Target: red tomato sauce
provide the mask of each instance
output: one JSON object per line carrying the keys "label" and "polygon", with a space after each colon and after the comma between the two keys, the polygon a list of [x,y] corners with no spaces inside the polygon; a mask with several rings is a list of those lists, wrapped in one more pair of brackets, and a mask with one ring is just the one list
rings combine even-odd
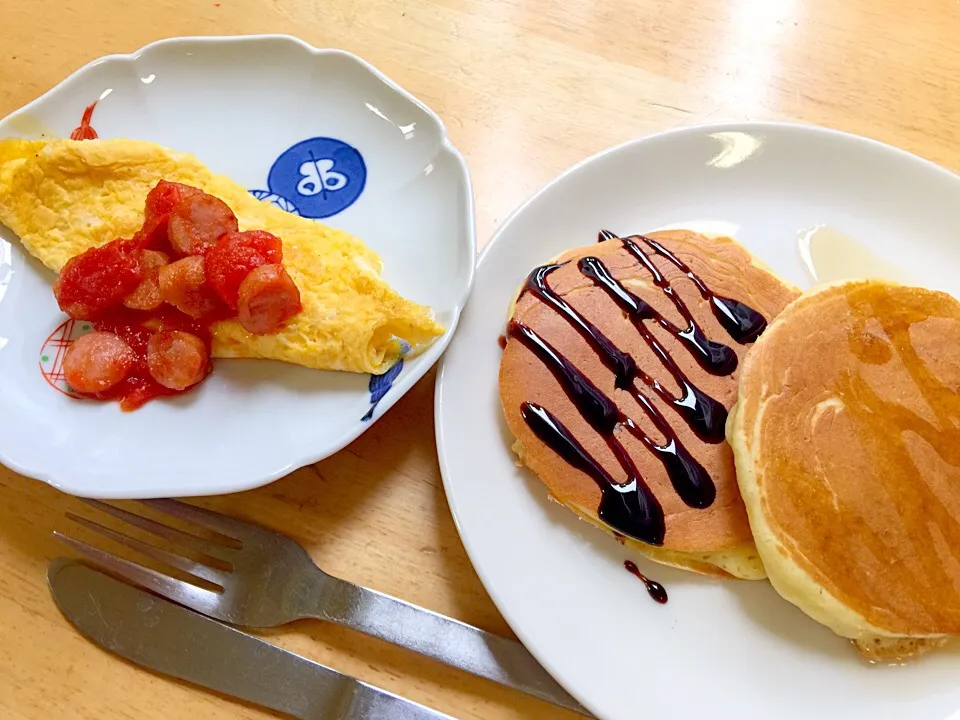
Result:
{"label": "red tomato sauce", "polygon": [[[211,326],[214,318],[194,319],[172,308],[162,308],[148,313],[126,309],[114,310],[91,324],[95,330],[111,332],[119,336],[133,349],[137,359],[127,377],[108,391],[89,396],[98,400],[118,400],[123,411],[135,410],[154,398],[182,394],[186,392],[169,389],[157,382],[150,373],[147,364],[147,345],[152,335],[163,330],[184,330],[202,339],[209,354],[211,345]],[[208,365],[208,375],[213,366]]]}
{"label": "red tomato sauce", "polygon": [[[221,201],[193,187],[161,180],[146,197],[143,227],[130,239],[118,239],[69,259],[53,288],[61,309],[75,319],[89,321],[95,330],[115,334],[131,348],[136,359],[127,371],[124,365],[99,386],[107,389],[82,396],[105,401],[119,400],[122,410],[134,410],[154,398],[181,394],[197,386],[211,371],[212,324],[237,317],[252,332],[273,333],[301,309],[298,290],[282,266],[282,240],[265,231],[238,232],[235,215]],[[205,242],[171,243],[170,218],[185,208],[195,209],[198,202],[217,207],[217,214],[208,221],[202,214],[192,213],[187,231],[191,237],[203,237]],[[267,264],[272,274],[280,273],[288,280],[287,291],[277,300],[275,288],[264,283],[252,289],[253,299],[238,298],[238,287],[256,269]],[[111,366],[95,351],[78,349],[73,357],[77,384],[86,377],[104,377],[95,371]],[[134,310],[123,303],[141,284],[154,281],[164,301],[154,310]],[[170,263],[153,271],[167,274],[151,276],[143,252],[148,249],[165,253]],[[195,337],[179,336],[180,345],[165,336],[150,349],[151,337],[164,331],[179,331]],[[176,268],[191,268],[187,273],[170,266],[190,256],[200,256],[204,262],[190,261]],[[258,275],[244,285],[257,284]]]}

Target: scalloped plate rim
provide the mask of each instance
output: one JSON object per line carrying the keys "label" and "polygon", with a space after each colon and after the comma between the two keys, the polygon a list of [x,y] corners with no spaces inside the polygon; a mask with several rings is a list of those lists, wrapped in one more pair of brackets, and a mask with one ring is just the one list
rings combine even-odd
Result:
{"label": "scalloped plate rim", "polygon": [[294,459],[278,464],[270,471],[244,481],[209,487],[203,481],[177,486],[167,482],[161,486],[141,485],[131,492],[100,492],[80,484],[75,484],[65,475],[69,471],[49,471],[41,467],[19,462],[6,451],[0,441],[0,463],[19,474],[44,482],[66,493],[101,499],[126,499],[171,496],[185,497],[240,492],[267,485],[296,470],[320,461],[340,451],[367,430],[420,380],[436,363],[451,341],[472,290],[475,278],[477,250],[474,195],[469,167],[461,152],[453,145],[444,123],[437,113],[391,78],[367,61],[351,52],[335,48],[318,48],[293,35],[268,33],[230,36],[178,36],[153,41],[132,52],[109,54],[92,60],[74,71],[44,93],[0,119],[0,137],[10,121],[29,114],[32,109],[69,87],[101,64],[116,62],[132,63],[160,47],[195,44],[239,44],[278,40],[292,43],[316,57],[337,56],[349,59],[377,79],[387,88],[418,108],[435,123],[440,139],[437,154],[446,154],[453,158],[461,175],[465,197],[464,210],[457,222],[463,224],[469,251],[475,262],[467,264],[465,281],[459,297],[452,308],[446,332],[429,347],[413,359],[416,363],[413,370],[405,373],[393,384],[385,396],[374,404],[372,418],[359,418],[320,451],[304,451]]}

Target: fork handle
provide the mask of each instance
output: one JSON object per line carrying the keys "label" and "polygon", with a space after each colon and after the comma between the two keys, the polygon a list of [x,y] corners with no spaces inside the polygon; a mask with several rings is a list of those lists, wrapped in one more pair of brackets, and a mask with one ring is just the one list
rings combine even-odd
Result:
{"label": "fork handle", "polygon": [[590,714],[556,682],[521,644],[373,590],[340,580],[320,604],[321,608],[313,616],[360,631],[452,666],[585,715]]}

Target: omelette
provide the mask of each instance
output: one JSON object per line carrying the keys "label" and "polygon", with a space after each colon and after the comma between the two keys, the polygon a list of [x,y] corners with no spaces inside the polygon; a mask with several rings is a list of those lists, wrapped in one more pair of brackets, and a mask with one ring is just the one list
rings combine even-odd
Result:
{"label": "omelette", "polygon": [[224,201],[236,215],[240,230],[264,229],[283,239],[283,265],[300,291],[302,310],[275,334],[258,335],[247,332],[236,318],[219,322],[212,326],[212,357],[273,359],[319,369],[382,374],[399,360],[407,346],[417,353],[445,331],[428,308],[401,297],[381,276],[382,259],[356,237],[257,200],[245,188],[223,175],[215,174],[191,154],[177,152],[151,142],[123,139],[73,141],[65,139],[36,140],[4,139],[0,141],[0,221],[18,235],[26,250],[56,273],[72,257],[116,239],[132,237],[144,222],[144,203],[148,192],[162,179],[196,187]]}

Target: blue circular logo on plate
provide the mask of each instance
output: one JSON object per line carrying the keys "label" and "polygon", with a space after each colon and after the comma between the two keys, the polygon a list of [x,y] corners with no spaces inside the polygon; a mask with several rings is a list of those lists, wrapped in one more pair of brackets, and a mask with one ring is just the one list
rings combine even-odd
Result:
{"label": "blue circular logo on plate", "polygon": [[299,142],[282,153],[273,164],[267,178],[270,192],[284,199],[296,208],[302,216],[310,218],[325,218],[339,213],[354,203],[363,191],[366,178],[366,166],[360,153],[348,144],[334,138],[318,137]]}

